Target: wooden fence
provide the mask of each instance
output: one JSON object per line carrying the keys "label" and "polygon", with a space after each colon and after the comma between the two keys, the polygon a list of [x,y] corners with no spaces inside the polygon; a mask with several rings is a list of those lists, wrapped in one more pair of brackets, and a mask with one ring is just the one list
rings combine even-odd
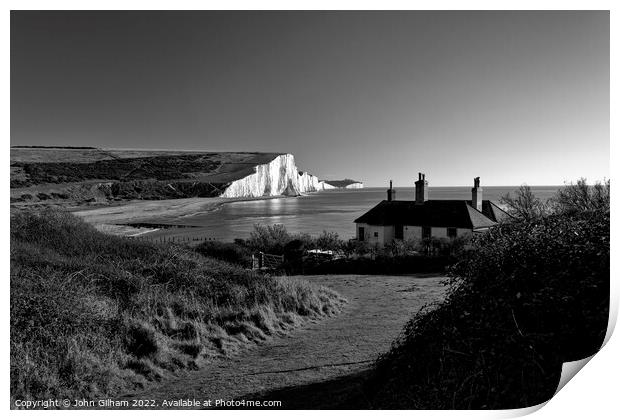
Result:
{"label": "wooden fence", "polygon": [[[220,238],[204,236],[179,236],[145,236],[139,235],[137,236],[128,236],[129,239],[136,241],[140,241],[156,243],[194,244],[209,241],[218,241]],[[252,254],[252,270],[274,270],[280,268],[284,262],[284,256],[282,255],[267,254],[267,253],[260,252],[257,254]]]}
{"label": "wooden fence", "polygon": [[252,256],[252,270],[271,270],[279,268],[283,264],[284,260],[284,255],[278,255],[268,254],[261,252],[257,254]]}
{"label": "wooden fence", "polygon": [[206,242],[207,241],[218,241],[220,238],[201,236],[148,236],[140,235],[138,236],[128,236],[128,238],[133,240],[157,243],[176,243],[180,244],[185,243],[185,244]]}

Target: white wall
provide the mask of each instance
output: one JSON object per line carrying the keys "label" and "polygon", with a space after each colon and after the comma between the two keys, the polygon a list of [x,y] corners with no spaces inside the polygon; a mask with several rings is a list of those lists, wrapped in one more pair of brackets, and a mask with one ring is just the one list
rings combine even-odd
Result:
{"label": "white wall", "polygon": [[404,226],[403,231],[403,239],[406,241],[416,241],[421,239],[422,237],[422,227],[418,226]]}
{"label": "white wall", "polygon": [[364,228],[365,234],[365,238],[361,238],[362,240],[366,240],[368,239],[369,229],[368,225],[363,223],[356,223],[355,239],[360,240],[359,235],[359,229],[360,227]]}
{"label": "white wall", "polygon": [[[394,240],[394,235],[395,231],[394,226],[379,226],[364,224],[356,224],[356,239],[357,237],[359,227],[364,227],[365,231],[365,240],[371,244],[375,244],[384,245]],[[422,239],[422,226],[403,226],[403,240],[408,241],[416,241]],[[443,227],[431,227],[431,236],[438,238],[449,238],[447,232],[447,228]],[[472,230],[464,228],[457,228],[457,236],[472,234]],[[378,237],[375,237],[375,232],[377,232]]]}
{"label": "white wall", "polygon": [[[365,233],[365,239],[369,244],[373,245],[377,244],[381,246],[392,241],[394,238],[394,226],[380,226],[364,224],[359,224],[359,222],[356,226],[356,237],[357,239],[358,231],[359,227],[364,227]],[[376,232],[377,236],[374,236]]]}

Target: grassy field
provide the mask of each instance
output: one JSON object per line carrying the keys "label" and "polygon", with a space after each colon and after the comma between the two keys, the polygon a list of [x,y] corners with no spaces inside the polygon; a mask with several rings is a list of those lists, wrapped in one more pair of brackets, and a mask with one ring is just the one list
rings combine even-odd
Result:
{"label": "grassy field", "polygon": [[12,175],[17,176],[19,172],[19,178],[12,178],[12,187],[23,187],[48,183],[52,184],[96,180],[132,181],[149,179],[160,180],[177,180],[190,179],[203,182],[226,183],[253,173],[254,166],[267,163],[279,156],[275,153],[255,153],[160,151],[132,150],[78,149],[52,148],[34,148],[11,148],[11,161]]}
{"label": "grassy field", "polygon": [[197,368],[215,358],[231,354],[294,327],[307,319],[328,316],[339,311],[343,301],[334,291],[302,281],[277,279],[247,271],[197,254],[186,248],[135,241],[103,234],[68,213],[47,210],[40,213],[15,211],[11,216],[11,399],[32,399],[112,396],[129,389],[143,388],[180,370]]}

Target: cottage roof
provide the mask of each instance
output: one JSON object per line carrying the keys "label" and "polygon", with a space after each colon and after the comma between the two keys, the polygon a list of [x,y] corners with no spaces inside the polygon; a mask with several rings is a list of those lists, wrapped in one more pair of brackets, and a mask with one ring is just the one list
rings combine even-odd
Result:
{"label": "cottage roof", "polygon": [[[496,222],[500,222],[509,220],[514,218],[492,201],[488,200],[482,200],[482,213],[484,214],[492,220]],[[467,203],[471,205],[471,201]]]}
{"label": "cottage roof", "polygon": [[355,223],[363,223],[373,225],[394,225],[398,224],[413,226],[450,227],[473,229],[485,228],[495,225],[497,221],[503,220],[505,216],[510,217],[497,206],[488,200],[483,200],[482,212],[471,206],[471,201],[465,200],[428,200],[421,204],[416,205],[415,201],[406,201],[396,200],[390,201],[384,200],[356,220]]}

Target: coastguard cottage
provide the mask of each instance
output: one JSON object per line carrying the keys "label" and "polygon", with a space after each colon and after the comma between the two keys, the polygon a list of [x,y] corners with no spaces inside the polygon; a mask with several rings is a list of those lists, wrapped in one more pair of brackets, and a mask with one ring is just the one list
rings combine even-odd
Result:
{"label": "coastguard cottage", "polygon": [[425,178],[425,174],[419,172],[419,179],[415,183],[415,201],[396,200],[396,192],[392,187],[392,180],[387,191],[387,200],[383,200],[376,206],[354,221],[356,225],[357,239],[382,246],[394,240],[418,240],[431,237],[442,238],[454,238],[462,235],[483,232],[501,221],[511,217],[492,201],[482,199],[483,190],[480,186],[480,177],[475,178],[471,200],[428,200],[428,182]]}

